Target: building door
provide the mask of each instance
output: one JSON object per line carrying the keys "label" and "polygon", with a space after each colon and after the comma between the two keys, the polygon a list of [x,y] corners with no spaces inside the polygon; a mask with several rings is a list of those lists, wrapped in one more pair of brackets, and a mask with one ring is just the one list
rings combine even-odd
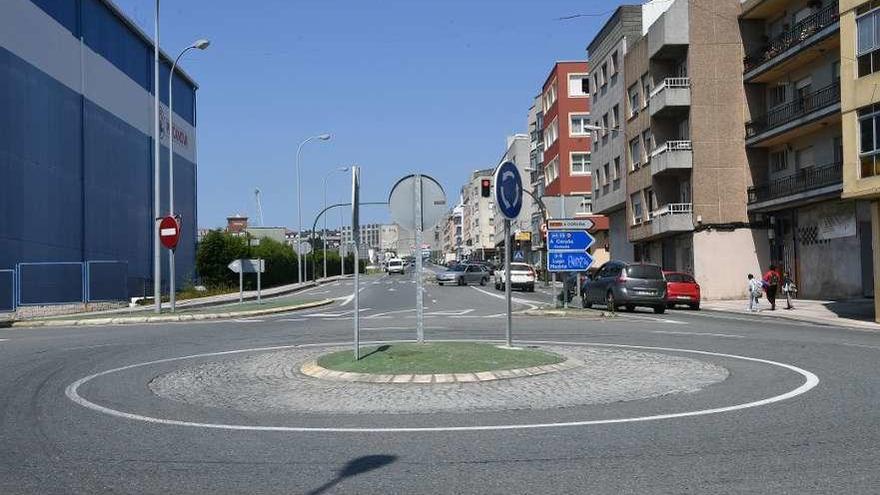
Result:
{"label": "building door", "polygon": [[870,220],[866,222],[859,222],[858,226],[860,246],[861,274],[863,293],[864,297],[874,297],[874,278],[873,273],[874,269],[873,262],[872,237],[873,234]]}
{"label": "building door", "polygon": [[784,212],[776,216],[776,228],[774,229],[777,241],[774,249],[771,249],[771,256],[770,263],[777,264],[781,261],[782,265],[782,270],[788,273],[797,285],[798,284],[799,272],[797,245],[797,232],[796,217],[794,212]]}

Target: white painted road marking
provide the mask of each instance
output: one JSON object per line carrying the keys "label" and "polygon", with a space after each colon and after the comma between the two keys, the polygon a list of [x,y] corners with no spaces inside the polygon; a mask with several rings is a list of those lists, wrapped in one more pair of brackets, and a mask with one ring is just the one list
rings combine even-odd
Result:
{"label": "white painted road marking", "polygon": [[[805,380],[801,385],[790,391],[765,399],[723,407],[675,413],[612,419],[548,423],[436,427],[383,427],[379,428],[359,427],[304,427],[243,425],[193,422],[153,417],[116,410],[87,400],[78,393],[79,387],[96,378],[114,373],[147,366],[184,360],[255,352],[274,351],[294,348],[344,346],[350,342],[277,346],[206,353],[158,360],[119,367],[86,376],[68,385],[64,394],[71,400],[81,406],[110,416],[156,424],[226,430],[245,431],[349,433],[418,433],[443,432],[517,430],[588,426],[652,421],[709,415],[753,408],[787,400],[804,394],[818,385],[820,379],[812,372],[784,363],[737,355],[685,349],[605,343],[582,343],[547,341],[517,341],[521,344],[590,346],[687,353],[748,361],[783,368],[801,375]],[[385,342],[364,342],[365,345],[389,343]]]}
{"label": "white painted road marking", "polygon": [[730,338],[738,338],[736,339],[747,338],[739,335],[724,334],[718,333],[700,333],[696,332],[674,331],[662,331],[658,330],[650,332],[652,333],[676,335],[680,335],[708,336]]}
{"label": "white painted road marking", "polygon": [[[515,298],[511,297],[512,302],[513,302],[528,306],[532,310],[537,309],[537,305],[527,300]],[[504,300],[506,296],[497,294],[472,286],[471,288],[489,296],[500,299]]]}

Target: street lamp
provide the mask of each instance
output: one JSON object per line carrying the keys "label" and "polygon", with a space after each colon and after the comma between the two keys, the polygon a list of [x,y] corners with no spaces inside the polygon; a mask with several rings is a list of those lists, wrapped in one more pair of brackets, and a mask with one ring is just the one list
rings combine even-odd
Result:
{"label": "street lamp", "polygon": [[[323,277],[327,278],[327,240],[326,235],[327,223],[326,216],[325,214],[322,235],[323,261]],[[350,167],[341,167],[327,173],[323,178],[323,206],[325,210],[327,207],[327,179],[334,173],[342,173],[350,171]]]}
{"label": "street lamp", "polygon": [[327,141],[331,139],[331,135],[327,133],[322,134],[310,137],[301,142],[297,148],[296,159],[297,191],[298,228],[296,244],[298,265],[298,282],[302,283],[304,276],[301,249],[300,245],[302,237],[302,207],[300,161],[301,151],[304,145],[313,140]]}
{"label": "street lamp", "polygon": [[[169,127],[169,208],[171,217],[175,215],[174,202],[174,155],[173,146],[174,140],[173,117],[173,80],[176,67],[181,58],[189,51],[194,49],[205,50],[210,46],[210,41],[206,39],[199,39],[183,50],[178,56],[173,63],[169,74],[168,91],[168,104],[169,110],[168,115]],[[173,313],[176,308],[176,282],[175,259],[175,250],[171,250],[169,254],[169,294],[171,310]]]}
{"label": "street lamp", "polygon": [[160,168],[159,157],[160,151],[159,132],[159,20],[160,0],[156,0],[154,14],[154,82],[153,86],[154,96],[154,132],[153,136],[154,146],[153,164],[154,170],[154,215],[152,228],[153,232],[153,254],[154,258],[153,273],[155,313],[161,313],[161,250],[159,233],[160,199]]}

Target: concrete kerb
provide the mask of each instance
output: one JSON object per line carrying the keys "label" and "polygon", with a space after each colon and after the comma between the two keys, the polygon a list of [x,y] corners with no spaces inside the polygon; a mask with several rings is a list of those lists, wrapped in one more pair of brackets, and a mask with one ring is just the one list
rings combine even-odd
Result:
{"label": "concrete kerb", "polygon": [[306,309],[328,305],[333,303],[335,299],[323,299],[318,301],[282,307],[244,311],[213,313],[154,316],[126,317],[60,320],[31,320],[10,322],[6,327],[21,328],[82,326],[119,325],[130,324],[159,323],[197,321],[237,318],[269,315],[274,314]]}
{"label": "concrete kerb", "polygon": [[792,322],[808,323],[812,325],[845,328],[852,330],[875,331],[880,331],[880,323],[843,318],[825,318],[806,315],[802,315],[795,313],[786,313],[785,310],[779,310],[768,312],[754,312],[740,311],[716,308],[702,308],[705,313],[716,313],[734,316],[743,316],[770,319],[768,320],[780,319]]}
{"label": "concrete kerb", "polygon": [[316,360],[311,360],[303,364],[300,368],[300,373],[313,378],[333,381],[417,385],[463,383],[475,383],[526,377],[565,371],[581,366],[585,363],[568,357],[565,361],[551,365],[546,365],[515,369],[497,370],[491,370],[479,372],[423,374],[399,374],[393,375],[336,371],[327,369],[317,364]]}
{"label": "concrete kerb", "polygon": [[515,314],[527,316],[558,317],[592,319],[606,319],[618,317],[615,312],[587,309],[579,309],[571,308],[567,309],[551,308],[537,308],[516,312]]}

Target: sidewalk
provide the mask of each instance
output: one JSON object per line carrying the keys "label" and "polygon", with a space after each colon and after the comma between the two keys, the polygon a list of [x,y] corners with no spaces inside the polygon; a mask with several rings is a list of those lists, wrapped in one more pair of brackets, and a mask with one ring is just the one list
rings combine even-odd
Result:
{"label": "sidewalk", "polygon": [[759,313],[748,312],[748,299],[732,300],[702,301],[703,310],[756,315],[769,318],[780,318],[824,324],[835,325],[874,330],[880,330],[880,325],[874,321],[874,299],[863,298],[835,301],[807,300],[793,300],[794,310],[785,310],[786,305],[785,298],[777,299],[777,308],[772,312],[766,298],[762,298],[759,303]]}

